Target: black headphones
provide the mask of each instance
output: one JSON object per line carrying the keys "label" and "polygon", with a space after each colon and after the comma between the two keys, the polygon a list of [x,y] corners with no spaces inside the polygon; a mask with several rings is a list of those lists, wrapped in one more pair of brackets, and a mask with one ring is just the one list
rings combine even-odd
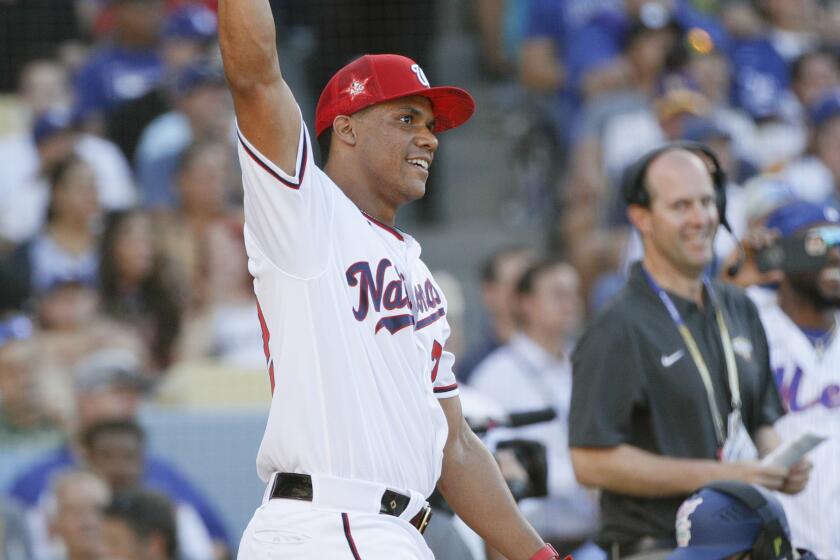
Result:
{"label": "black headphones", "polygon": [[696,154],[706,161],[712,163],[709,171],[714,186],[720,224],[730,231],[731,229],[726,218],[726,175],[720,164],[718,157],[712,149],[702,143],[690,141],[678,141],[667,143],[647,153],[625,170],[621,181],[622,192],[625,202],[629,205],[649,206],[650,196],[645,181],[647,170],[655,159],[664,153],[676,150],[686,150]]}
{"label": "black headphones", "polygon": [[703,489],[710,489],[720,492],[737,500],[758,514],[762,521],[762,528],[750,552],[750,559],[755,560],[793,560],[793,551],[790,541],[781,522],[771,508],[767,499],[758,489],[746,484],[729,481],[721,481],[706,485]]}

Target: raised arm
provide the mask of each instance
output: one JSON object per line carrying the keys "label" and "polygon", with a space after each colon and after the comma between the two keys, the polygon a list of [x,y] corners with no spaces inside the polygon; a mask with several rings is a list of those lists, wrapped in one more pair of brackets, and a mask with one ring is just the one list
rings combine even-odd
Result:
{"label": "raised arm", "polygon": [[276,33],[268,0],[219,0],[219,36],[226,78],[232,94],[239,128],[248,140],[264,155],[284,171],[294,174],[301,123],[299,110],[293,95],[281,74],[276,45]]}

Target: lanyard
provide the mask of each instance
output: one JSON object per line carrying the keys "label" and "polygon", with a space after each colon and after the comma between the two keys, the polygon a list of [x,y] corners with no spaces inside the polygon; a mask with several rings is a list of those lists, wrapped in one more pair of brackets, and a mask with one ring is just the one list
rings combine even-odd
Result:
{"label": "lanyard", "polygon": [[[646,270],[642,268],[648,283],[664,304],[672,320],[682,337],[696,366],[706,390],[708,402],[713,419],[718,444],[723,445],[726,435],[723,423],[723,418],[719,411],[715,397],[711,376],[705,361],[695,340],[668,294],[660,287]],[[741,407],[741,402],[737,368],[731,341],[721,308],[715,298],[711,283],[704,277],[704,285],[714,308],[725,359],[731,398],[731,404],[733,411],[739,411]]]}

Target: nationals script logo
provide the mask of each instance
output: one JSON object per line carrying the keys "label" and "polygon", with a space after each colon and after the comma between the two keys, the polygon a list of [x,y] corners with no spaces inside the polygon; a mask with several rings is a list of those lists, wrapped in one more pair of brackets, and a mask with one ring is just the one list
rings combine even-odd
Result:
{"label": "nationals script logo", "polygon": [[[374,270],[368,261],[360,261],[353,264],[344,273],[349,286],[358,288],[358,301],[353,310],[354,319],[361,322],[367,318],[371,308],[377,313],[386,313],[376,322],[375,333],[385,328],[390,334],[394,334],[406,327],[415,325],[415,319],[412,311],[413,305],[405,283],[405,277],[388,258],[382,258]],[[415,285],[414,293],[419,313],[432,310],[432,314],[417,323],[416,329],[425,327],[444,315],[443,308],[437,309],[442,303],[442,298],[430,279],[426,279],[424,283]],[[387,280],[389,270],[394,271]]]}

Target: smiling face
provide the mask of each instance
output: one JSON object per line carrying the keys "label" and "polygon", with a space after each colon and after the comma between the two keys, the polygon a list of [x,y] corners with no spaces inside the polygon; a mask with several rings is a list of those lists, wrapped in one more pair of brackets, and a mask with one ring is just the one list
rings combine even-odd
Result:
{"label": "smiling face", "polygon": [[660,156],[651,164],[647,174],[646,184],[650,195],[649,207],[632,206],[631,218],[644,239],[646,258],[655,259],[686,278],[697,278],[713,258],[713,243],[719,220],[713,183],[705,164],[698,156],[686,151],[671,151]]}
{"label": "smiling face", "polygon": [[423,96],[413,96],[377,104],[352,116],[357,142],[355,149],[365,181],[381,201],[394,208],[422,197],[425,193],[425,187],[434,155],[438,147],[438,140],[432,131],[434,127],[434,116],[431,102]]}

